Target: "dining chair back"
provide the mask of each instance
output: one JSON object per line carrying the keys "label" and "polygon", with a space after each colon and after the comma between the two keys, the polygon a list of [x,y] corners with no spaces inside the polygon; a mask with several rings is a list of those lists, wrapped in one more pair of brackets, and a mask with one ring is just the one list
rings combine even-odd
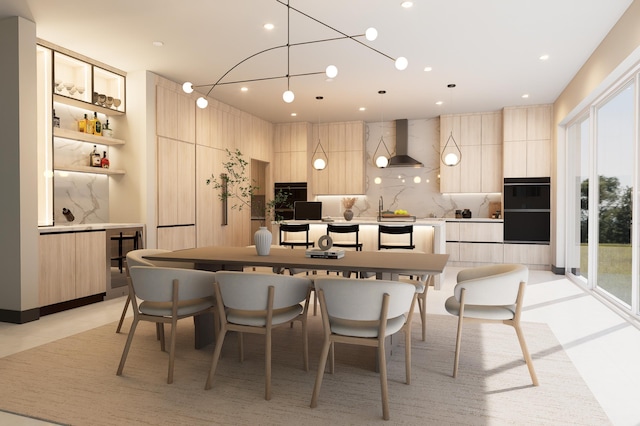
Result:
{"label": "dining chair back", "polygon": [[[392,226],[384,225],[378,225],[378,250],[385,249],[407,249],[412,250],[416,248],[413,241],[413,225]],[[399,242],[390,239],[384,240],[383,234],[392,235],[408,235],[408,241]]]}
{"label": "dining chair back", "polygon": [[534,386],[538,386],[538,380],[527,347],[521,327],[520,320],[526,286],[528,278],[528,267],[518,264],[501,264],[483,266],[461,270],[457,276],[457,283],[454,289],[454,295],[448,298],[445,303],[445,308],[449,313],[458,317],[458,323],[453,373],[453,377],[457,376],[461,342],[462,326],[464,321],[498,322],[514,327]]}
{"label": "dining chair back", "polygon": [[316,408],[327,359],[330,358],[330,372],[334,373],[334,342],[377,347],[383,414],[385,420],[389,419],[385,342],[386,337],[403,330],[405,337],[405,353],[406,383],[410,384],[411,368],[411,319],[416,297],[416,290],[413,285],[395,281],[354,279],[334,277],[320,277],[315,279],[315,288],[319,295],[324,331],[324,341],[310,407]]}
{"label": "dining chair back", "polygon": [[[174,366],[177,323],[179,319],[200,315],[214,311],[214,291],[215,273],[207,271],[147,266],[129,266],[131,302],[134,310],[134,317],[116,375],[122,375],[127,356],[139,321],[148,321],[162,324],[167,323],[171,324],[171,330],[168,374],[167,383],[172,383]],[[161,343],[164,347],[164,334],[162,334]]]}
{"label": "dining chair back", "polygon": [[265,336],[265,400],[271,400],[271,361],[272,329],[277,326],[288,324],[294,321],[300,321],[302,325],[303,347],[303,362],[305,371],[308,371],[307,313],[312,282],[306,278],[279,274],[226,271],[218,271],[216,275],[216,300],[220,322],[220,330],[217,338],[211,366],[207,378],[205,389],[210,389],[216,371],[225,337],[228,331],[238,331],[240,362],[244,359],[242,333],[260,334]]}

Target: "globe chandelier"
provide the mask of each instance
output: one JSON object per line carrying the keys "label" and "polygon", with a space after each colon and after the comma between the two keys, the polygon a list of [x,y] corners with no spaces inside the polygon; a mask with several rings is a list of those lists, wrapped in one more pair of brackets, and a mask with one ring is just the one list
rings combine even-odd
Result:
{"label": "globe chandelier", "polygon": [[[368,28],[364,34],[354,35],[349,35],[290,5],[289,1],[275,0],[279,4],[287,7],[287,43],[262,50],[245,58],[230,68],[214,83],[195,85],[190,82],[186,82],[182,85],[184,93],[192,93],[196,88],[209,87],[205,95],[198,98],[196,102],[197,106],[205,109],[208,105],[207,98],[216,86],[286,78],[287,85],[282,97],[284,102],[289,103],[294,102],[295,94],[291,89],[290,82],[291,78],[296,77],[324,74],[331,79],[337,77],[338,71],[336,65],[328,65],[324,71],[294,74],[290,74],[290,53],[291,47],[320,43],[344,39],[348,39],[393,61],[397,70],[405,70],[409,64],[405,57],[394,58],[368,45],[359,39],[364,37],[369,41],[374,41],[378,34],[376,28]],[[234,69],[253,58],[268,52],[287,48],[287,71],[285,75],[269,76],[245,80],[223,81]],[[294,43],[290,43],[290,19],[292,11],[305,17],[337,33],[336,37]]]}

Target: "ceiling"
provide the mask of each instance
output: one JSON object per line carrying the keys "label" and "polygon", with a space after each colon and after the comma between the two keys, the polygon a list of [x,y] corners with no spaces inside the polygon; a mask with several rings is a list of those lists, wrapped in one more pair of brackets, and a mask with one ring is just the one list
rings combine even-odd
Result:
{"label": "ceiling", "polygon": [[[323,74],[290,78],[290,87],[297,97],[291,105],[282,101],[282,92],[288,87],[286,78],[244,84],[250,90],[241,93],[241,84],[217,85],[211,93],[211,97],[272,122],[362,120],[371,122],[401,118],[411,119],[433,117],[441,114],[492,111],[506,106],[553,103],[633,0],[415,0],[412,9],[401,8],[399,0],[290,0],[291,6],[347,35],[360,35],[369,27],[375,27],[380,35],[370,43],[363,37],[356,38],[382,54],[349,39],[303,45],[277,49],[255,56],[231,71],[222,82],[287,75],[287,58],[290,74],[316,73],[330,64],[338,66],[339,75],[330,82]],[[0,18],[18,15],[36,22],[38,37],[128,72],[148,70],[177,82],[192,81],[194,85],[213,83],[240,61],[262,50],[287,44],[287,0],[216,0],[63,0],[3,0],[0,6]],[[340,36],[336,32],[311,19],[291,10],[288,29],[290,44]],[[410,66],[404,71],[396,70],[392,60],[382,55],[407,57]],[[262,27],[268,21],[276,26],[271,32]],[[153,47],[153,41],[163,41],[163,47]],[[550,56],[545,62],[538,58],[545,54]],[[458,85],[454,90],[446,87],[451,83]],[[388,92],[383,96],[377,94],[382,89]]]}

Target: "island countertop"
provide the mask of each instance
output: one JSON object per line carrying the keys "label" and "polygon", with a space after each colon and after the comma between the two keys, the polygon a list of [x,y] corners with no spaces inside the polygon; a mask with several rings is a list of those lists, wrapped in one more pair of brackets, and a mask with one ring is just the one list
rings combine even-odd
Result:
{"label": "island countertop", "polygon": [[48,226],[39,226],[38,230],[40,234],[54,233],[71,232],[94,231],[117,229],[134,228],[144,228],[146,224],[140,223],[90,223],[86,224],[68,224]]}

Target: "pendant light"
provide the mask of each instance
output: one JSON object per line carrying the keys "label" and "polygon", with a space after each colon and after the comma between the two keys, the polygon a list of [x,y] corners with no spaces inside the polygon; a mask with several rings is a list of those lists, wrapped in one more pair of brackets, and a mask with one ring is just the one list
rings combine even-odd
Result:
{"label": "pendant light", "polygon": [[[328,158],[326,153],[321,143],[320,136],[320,114],[318,108],[318,125],[317,129],[318,135],[318,142],[314,150],[312,157],[312,165],[315,170],[321,170],[325,169],[328,163]],[[322,95],[315,98],[319,101],[323,99]],[[320,149],[320,152],[317,150]]]}
{"label": "pendant light", "polygon": [[[386,94],[386,90],[381,90],[377,92],[380,94],[381,104],[381,112],[380,133],[381,131],[380,139],[377,146],[373,156],[374,165],[379,168],[385,168],[389,163],[389,159],[391,158],[391,154],[389,151],[383,138],[384,132],[384,127],[383,112],[382,103],[383,95]],[[381,144],[384,148],[384,151],[381,150]]]}
{"label": "pendant light", "polygon": [[[451,130],[448,138],[442,150],[441,156],[441,160],[444,165],[452,167],[457,165],[460,163],[462,155],[461,151],[454,138]],[[449,84],[447,86],[450,90],[450,103],[452,106],[452,90],[457,86],[454,84]]]}

